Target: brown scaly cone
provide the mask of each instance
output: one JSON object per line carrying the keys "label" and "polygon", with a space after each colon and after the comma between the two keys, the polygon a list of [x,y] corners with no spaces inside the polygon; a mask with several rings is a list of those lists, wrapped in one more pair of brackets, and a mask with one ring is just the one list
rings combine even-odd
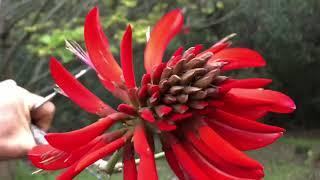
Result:
{"label": "brown scaly cone", "polygon": [[118,110],[132,116],[137,116],[151,123],[147,123],[149,127],[157,132],[164,131],[176,130],[176,124],[183,120],[191,117],[194,110],[200,110],[204,109],[209,105],[208,101],[218,97],[218,92],[217,85],[227,78],[224,76],[219,76],[221,67],[225,64],[218,62],[209,65],[207,62],[213,55],[210,51],[196,56],[196,47],[191,47],[183,53],[183,55],[172,56],[170,60],[155,67],[152,74],[145,74],[142,79],[141,86],[137,92],[136,98],[139,103],[132,103],[135,105],[120,104]]}

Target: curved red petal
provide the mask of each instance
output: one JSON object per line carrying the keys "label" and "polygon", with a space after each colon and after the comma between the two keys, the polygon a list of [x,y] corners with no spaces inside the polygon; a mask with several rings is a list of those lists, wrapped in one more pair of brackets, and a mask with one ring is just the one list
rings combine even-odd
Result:
{"label": "curved red petal", "polygon": [[179,179],[180,180],[184,180],[186,179],[182,170],[179,165],[175,156],[172,150],[170,149],[163,149],[164,153],[165,151],[165,156],[168,163],[170,167]]}
{"label": "curved red petal", "polygon": [[222,70],[226,70],[224,71],[238,69],[242,68],[257,67],[265,66],[265,62],[261,55],[259,54],[255,51],[249,49],[243,48],[227,48],[229,49],[224,49],[215,54],[208,62],[210,65],[210,63],[219,62],[226,62],[227,64],[222,67]]}
{"label": "curved red petal", "polygon": [[253,132],[235,128],[232,127],[217,121],[207,121],[208,125],[212,128],[223,138],[231,144],[238,149],[243,151],[246,150],[252,150],[264,147],[272,143],[278,139],[283,135],[283,132],[271,133],[261,133]]}
{"label": "curved red petal", "polygon": [[219,110],[220,109],[224,111],[235,115],[238,116],[248,119],[253,120],[257,120],[265,116],[268,112],[268,107],[263,106],[251,107],[241,107],[228,104],[224,104],[221,106],[219,106]]}
{"label": "curved red petal", "polygon": [[223,83],[219,85],[219,93],[225,93],[231,89],[234,88],[246,88],[251,89],[262,88],[270,84],[272,81],[271,79],[257,78],[250,78],[246,79],[239,79],[241,80],[235,79],[226,79]]}
{"label": "curved red petal", "polygon": [[100,115],[104,115],[104,116],[115,112],[116,111],[106,104],[87,89],[77,80],[54,58],[52,57],[50,61],[50,68],[51,74],[53,78],[56,83],[70,99],[86,111]]}
{"label": "curved red petal", "polygon": [[69,132],[63,133],[48,133],[45,137],[49,144],[58,149],[68,152],[70,152],[77,148],[86,144],[104,132],[115,123],[115,120],[109,117],[105,117],[107,118],[103,118],[96,122],[92,124],[81,129]]}
{"label": "curved red petal", "polygon": [[215,109],[217,110],[210,112],[209,117],[210,117],[209,120],[215,120],[221,122],[230,126],[236,128],[249,131],[260,133],[276,133],[282,132],[286,131],[282,128],[265,124],[255,121],[243,118],[244,117],[237,116],[233,114],[223,111],[219,109]]}
{"label": "curved red petal", "polygon": [[177,128],[176,125],[172,124],[171,124],[166,120],[159,120],[161,121],[157,121],[156,124],[159,130],[162,131],[172,131],[176,129]]}
{"label": "curved red petal", "polygon": [[155,122],[155,118],[153,114],[152,110],[151,110],[148,108],[143,108],[138,112],[140,113],[140,117],[145,120],[149,122]]}
{"label": "curved red petal", "polygon": [[124,147],[123,158],[123,179],[126,180],[136,180],[137,178],[137,171],[135,162],[133,146],[132,142],[127,142]]}
{"label": "curved red petal", "polygon": [[132,88],[136,87],[135,80],[133,64],[133,60],[132,43],[132,30],[130,25],[128,25],[126,30],[124,34],[121,42],[120,51],[121,65],[123,70],[123,74],[125,81],[126,85],[128,88]]}
{"label": "curved red petal", "polygon": [[[214,164],[213,164],[203,157],[194,147],[187,143],[184,143],[184,147],[190,156],[205,172],[209,177],[214,177],[215,179],[222,180],[236,180],[234,179],[241,180],[250,180],[247,178],[243,178],[234,176],[223,171],[214,166]],[[259,179],[261,178],[260,176]]]}
{"label": "curved red petal", "polygon": [[154,155],[152,150],[148,142],[144,128],[142,125],[137,125],[135,129],[133,138],[134,144],[134,148],[140,158],[140,163],[138,167],[138,179],[141,180],[157,180],[158,178],[155,162]]}
{"label": "curved red petal", "polygon": [[110,50],[108,40],[103,31],[99,18],[99,10],[95,7],[90,11],[86,17],[84,29],[84,35],[86,47],[90,58],[92,63],[96,69],[99,74],[105,79],[121,84],[122,82],[121,78],[122,74],[122,70],[114,58]]}
{"label": "curved red petal", "polygon": [[225,173],[225,175],[229,176],[230,175],[244,178],[257,179],[262,179],[260,178],[264,176],[263,170],[260,169],[262,168],[249,168],[241,166],[239,166],[235,163],[231,163],[225,160],[224,157],[220,157],[219,155],[215,153],[201,140],[192,132],[187,130],[187,132],[185,129],[185,137],[186,135],[188,141],[202,154],[204,158],[212,164],[216,169],[216,170],[220,170]]}
{"label": "curved red petal", "polygon": [[234,147],[229,143],[223,139],[207,125],[203,125],[199,127],[198,128],[198,132],[201,139],[210,149],[213,153],[215,153],[224,159],[229,163],[233,164],[237,164],[238,166],[250,168],[259,168],[263,169],[262,165],[256,161],[250,158],[242,152],[237,149]]}
{"label": "curved red petal", "polygon": [[206,53],[209,52],[213,52],[211,53],[215,54],[220,51],[230,46],[232,44],[229,42],[219,42],[215,44],[208,49],[204,51],[197,55],[197,56],[201,56],[201,55]]}
{"label": "curved red petal", "polygon": [[151,73],[152,70],[154,66],[159,65],[162,61],[163,56],[166,48],[171,39],[178,34],[181,30],[183,26],[183,15],[181,11],[182,10],[177,9],[168,13],[161,18],[157,23],[153,29],[149,40],[147,43],[146,48],[144,54],[144,63],[147,73]]}
{"label": "curved red petal", "polygon": [[272,112],[283,113],[289,113],[293,112],[296,108],[295,104],[291,98],[279,92],[270,90],[254,89],[250,89],[232,88],[227,94],[231,95],[236,98],[240,101],[245,102],[243,101],[262,102],[269,102],[268,110]]}
{"label": "curved red petal", "polygon": [[118,149],[122,147],[128,139],[128,135],[124,135],[124,136],[114,141],[99,148],[95,148],[93,151],[88,153],[77,162],[71,166],[64,172],[59,176],[57,178],[58,180],[62,180],[71,179],[73,178],[86,168],[98,160],[107,156],[114,152]]}
{"label": "curved red petal", "polygon": [[190,156],[184,148],[173,136],[170,135],[166,137],[170,140],[171,147],[176,158],[181,166],[187,173],[189,175],[193,178],[196,179],[206,180],[210,180],[211,178],[207,176],[203,170]]}
{"label": "curved red petal", "polygon": [[46,170],[56,170],[68,167],[68,166],[72,165],[73,162],[70,161],[66,162],[65,161],[69,156],[69,154],[63,152],[57,149],[56,149],[49,145],[37,145],[28,152],[28,158],[35,167]]}

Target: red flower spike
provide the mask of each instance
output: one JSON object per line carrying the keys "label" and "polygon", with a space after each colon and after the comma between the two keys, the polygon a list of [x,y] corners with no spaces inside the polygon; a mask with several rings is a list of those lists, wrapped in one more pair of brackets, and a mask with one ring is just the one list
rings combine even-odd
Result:
{"label": "red flower spike", "polygon": [[126,104],[120,104],[117,109],[117,110],[126,114],[131,115],[133,116],[137,114],[136,110],[133,106]]}
{"label": "red flower spike", "polygon": [[265,66],[265,62],[261,55],[254,51],[249,49],[243,48],[229,48],[220,51],[213,56],[208,62],[210,65],[210,63],[219,62],[226,62],[227,64],[222,67],[222,70],[227,71],[236,69],[254,67],[258,67]]}
{"label": "red flower spike", "polygon": [[[81,129],[69,132],[63,133],[48,133],[45,137],[49,144],[58,149],[68,152],[70,152],[76,148],[86,144],[90,141],[96,137],[100,135],[113,125],[116,121],[116,120],[110,117],[105,117],[107,118],[103,118],[96,122],[92,124]],[[81,139],[82,140],[77,140],[77,139]]]}
{"label": "red flower spike", "polygon": [[93,8],[86,17],[84,29],[84,35],[86,47],[90,58],[92,63],[96,69],[99,74],[106,80],[114,81],[115,83],[122,84],[121,75],[122,77],[122,71],[120,67],[114,58],[110,50],[108,40],[103,31],[99,18],[99,12],[98,8]]}
{"label": "red flower spike", "polygon": [[135,151],[137,152],[140,158],[140,163],[138,167],[138,179],[141,180],[157,180],[158,178],[157,171],[156,169],[154,155],[151,149],[146,136],[144,128],[142,125],[137,125],[135,129],[133,138],[134,146]]}
{"label": "red flower spike", "polygon": [[264,147],[272,143],[278,139],[283,135],[283,132],[273,133],[260,133],[248,131],[243,130],[231,127],[225,124],[221,123],[217,121],[206,121],[212,129],[213,129],[223,138],[231,144],[238,149],[243,151],[248,150],[252,150]]}
{"label": "red flower spike", "polygon": [[[261,164],[254,160],[249,158],[249,157],[237,149],[233,147],[233,146],[223,139],[210,128],[209,126],[203,125],[198,128],[198,132],[200,137],[205,144],[209,147],[213,154],[214,153],[215,153],[221,157],[223,157],[227,162],[236,164],[239,166],[250,168],[263,168]],[[221,148],[216,148],[219,147]]]}
{"label": "red flower spike", "polygon": [[262,88],[270,84],[272,81],[271,79],[255,78],[243,79],[239,80],[235,79],[230,79],[230,78],[226,80],[221,84],[219,86],[219,93],[225,93],[231,89],[234,88],[244,88],[251,89]]}
{"label": "red flower spike", "polygon": [[150,109],[146,108],[144,108],[139,111],[140,113],[141,118],[149,122],[155,122],[155,117],[154,119],[153,113]]}
{"label": "red flower spike", "polygon": [[137,171],[135,162],[133,144],[131,142],[127,142],[124,147],[123,156],[123,179],[126,180],[136,180],[137,178]]}
{"label": "red flower spike", "polygon": [[178,34],[181,30],[183,26],[183,16],[181,10],[177,9],[176,9],[164,15],[158,22],[153,29],[149,40],[146,46],[144,54],[144,63],[147,73],[150,73],[154,66],[159,65],[162,61],[163,55],[166,48],[171,39]]}
{"label": "red flower spike", "polygon": [[133,64],[132,39],[132,32],[131,27],[132,26],[128,25],[125,33],[123,36],[121,43],[120,52],[121,65],[123,70],[123,74],[126,84],[126,85],[128,88],[132,88],[136,87],[135,80]]}
{"label": "red flower spike", "polygon": [[210,120],[215,120],[228,125],[232,127],[244,130],[260,133],[273,133],[284,132],[284,129],[279,127],[268,125],[254,121],[237,116],[227,112],[225,112],[219,109],[214,110],[216,111],[210,113],[208,117],[212,117],[208,119]]}
{"label": "red flower spike", "polygon": [[[165,48],[173,37],[183,29],[183,20],[182,11],[174,10],[165,15],[156,25],[146,46],[144,53],[144,63],[147,74],[143,75],[140,88],[136,87],[133,65],[132,44],[132,30],[129,24],[123,36],[120,47],[120,54],[123,73],[111,53],[107,38],[104,34],[100,23],[98,9],[94,8],[86,17],[84,32],[88,54],[75,43],[70,44],[70,50],[85,60],[91,60],[98,77],[103,85],[115,96],[125,101],[118,106],[119,114],[91,93],[78,82],[54,58],[50,64],[53,76],[62,91],[85,110],[107,118],[79,130],[65,133],[52,133],[47,135],[49,146],[37,146],[30,151],[29,158],[35,166],[43,169],[52,170],[70,167],[57,179],[71,179],[92,163],[99,159],[109,155],[124,146],[123,160],[124,166],[124,179],[158,179],[154,156],[154,135],[159,134],[168,163],[179,179],[235,179],[244,180],[262,179],[264,175],[263,168],[259,163],[246,156],[242,151],[260,148],[273,142],[283,134],[284,129],[260,123],[255,121],[270,112],[288,113],[295,109],[295,103],[288,97],[278,92],[262,89],[272,81],[268,79],[255,78],[238,80],[224,76],[225,71],[244,68],[265,66],[265,61],[258,53],[249,49],[239,48],[228,48],[231,44],[230,39],[236,34],[231,34],[208,49],[202,52],[202,45],[196,45],[184,51],[182,47],[175,52],[167,63],[162,63]],[[103,133],[115,122],[120,120],[124,127],[106,134]],[[134,156],[136,151],[141,160],[137,171]]]}
{"label": "red flower spike", "polygon": [[234,88],[227,93],[238,99],[243,102],[246,101],[265,102],[269,102],[270,105],[268,109],[269,111],[279,113],[289,113],[293,112],[296,108],[295,104],[294,103],[289,97],[279,92],[269,90],[253,89],[248,89]]}
{"label": "red flower spike", "polygon": [[106,116],[107,115],[115,112],[111,107],[107,105],[82,85],[63,67],[56,59],[52,57],[50,61],[50,68],[51,74],[53,78],[56,83],[71,100],[77,104],[86,111],[100,115]]}

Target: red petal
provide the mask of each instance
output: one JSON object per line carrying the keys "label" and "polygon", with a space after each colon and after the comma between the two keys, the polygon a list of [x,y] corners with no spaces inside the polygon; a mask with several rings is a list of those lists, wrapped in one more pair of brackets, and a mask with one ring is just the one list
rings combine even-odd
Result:
{"label": "red petal", "polygon": [[[232,180],[236,179],[239,180],[244,180],[244,178],[236,177],[227,173],[222,171],[216,167],[211,163],[204,158],[196,149],[189,144],[185,143],[184,142],[184,147],[190,156],[198,165],[198,166],[202,167],[206,174],[210,177],[214,177],[215,179]],[[248,180],[247,178],[246,180]]]}
{"label": "red petal", "polygon": [[229,79],[225,80],[222,84],[219,85],[219,93],[225,93],[231,89],[234,88],[246,88],[251,89],[262,88],[270,84],[272,81],[271,79],[255,78],[250,78],[248,79],[243,79],[239,80],[235,79]]}
{"label": "red petal", "polygon": [[170,167],[176,175],[180,180],[186,180],[185,175],[181,168],[181,167],[178,162],[175,156],[175,155],[172,150],[168,143],[165,139],[161,139],[162,146],[162,150],[164,151],[166,159]]}
{"label": "red petal", "polygon": [[99,18],[99,10],[95,7],[90,11],[86,17],[84,29],[84,35],[86,47],[88,51],[89,56],[98,73],[105,79],[121,84],[122,82],[121,78],[122,74],[122,70],[114,58],[110,50],[108,40],[103,31]]}
{"label": "red petal", "polygon": [[155,120],[154,115],[153,117],[153,113],[150,109],[146,108],[144,108],[139,111],[140,113],[141,118],[149,122],[154,122]]}
{"label": "red petal", "polygon": [[224,104],[223,106],[219,106],[219,110],[220,109],[224,111],[235,115],[238,116],[248,119],[253,120],[257,120],[263,117],[267,114],[268,111],[265,109],[268,109],[268,107],[261,106],[253,107],[241,107],[228,104]]}
{"label": "red petal", "polygon": [[234,147],[226,141],[223,139],[208,126],[204,125],[198,128],[198,132],[200,137],[205,144],[209,147],[213,154],[214,153],[215,153],[227,161],[228,163],[237,164],[238,166],[250,168],[263,168],[261,164],[254,160],[250,158],[246,155]]}
{"label": "red petal", "polygon": [[117,109],[119,111],[125,113],[129,115],[133,115],[133,116],[137,114],[136,110],[133,106],[126,104],[120,104]]}
{"label": "red petal", "polygon": [[164,120],[159,120],[161,121],[157,121],[156,124],[160,131],[171,131],[176,129],[177,128],[174,124],[170,124],[168,121]]}
{"label": "red petal", "polygon": [[232,44],[228,42],[219,43],[219,42],[215,44],[211,47],[205,51],[204,51],[196,56],[201,56],[203,54],[209,52],[213,52],[211,53],[215,54],[220,51],[230,46]]}
{"label": "red petal", "polygon": [[160,78],[163,71],[166,66],[166,63],[162,63],[158,65],[154,67],[154,68],[152,72],[152,83],[155,84],[159,84]]}
{"label": "red petal", "polygon": [[103,118],[96,122],[92,124],[81,129],[69,132],[63,133],[48,133],[45,137],[49,144],[58,149],[68,152],[70,152],[75,149],[86,144],[90,141],[98,136],[104,132],[115,123],[115,120],[109,117],[105,117],[107,118]]}
{"label": "red petal", "polygon": [[56,83],[70,99],[80,106],[80,107],[89,112],[104,116],[116,112],[111,107],[107,105],[82,85],[54,58],[52,57],[50,62],[50,66],[51,74],[53,78]]}
{"label": "red petal", "polygon": [[170,67],[174,67],[178,62],[182,60],[182,55],[178,55],[173,57],[168,61],[167,66]]}
{"label": "red petal", "polygon": [[254,121],[237,116],[223,111],[219,109],[216,109],[216,110],[210,113],[209,116],[215,120],[219,121],[232,127],[244,130],[260,133],[273,133],[284,132],[284,129],[274,126],[264,124]]}
{"label": "red petal", "polygon": [[73,178],[86,168],[98,160],[105,157],[106,156],[110,155],[112,153],[123,146],[129,137],[129,135],[127,134],[120,138],[100,148],[94,149],[94,151],[89,153],[78,161],[78,162],[74,164],[70,167],[64,172],[59,176],[57,178],[58,180],[62,180],[71,179]]}
{"label": "red petal", "polygon": [[177,113],[173,114],[168,118],[168,119],[175,122],[177,121],[181,121],[192,117],[192,113],[186,113],[182,114]]}
{"label": "red petal", "polygon": [[227,64],[222,67],[222,70],[226,70],[224,71],[238,69],[242,68],[257,67],[265,66],[265,62],[261,55],[257,53],[258,52],[249,49],[243,48],[229,48],[218,52],[208,61],[209,65],[210,63],[219,62],[227,62]]}
{"label": "red petal", "polygon": [[126,85],[128,88],[132,88],[136,87],[135,80],[133,64],[132,40],[132,32],[131,27],[132,26],[128,25],[125,33],[123,36],[121,43],[120,53],[121,61],[121,65],[123,70],[123,74],[126,84]]}
{"label": "red petal", "polygon": [[[37,145],[28,152],[28,158],[32,163],[35,167],[46,170],[55,170],[65,168],[71,165],[74,162],[69,162],[71,161],[65,162],[65,161],[69,156],[69,154],[63,152],[57,149],[56,149],[49,145]],[[54,159],[51,161],[47,161],[49,162],[45,163],[45,159]],[[62,155],[56,157],[59,157],[57,158],[53,158],[59,153]]]}
{"label": "red petal", "polygon": [[195,55],[198,55],[202,50],[203,49],[203,45],[199,44],[197,44],[197,46],[196,44],[193,52],[191,52]]}
{"label": "red petal", "polygon": [[156,112],[159,117],[162,117],[169,114],[172,110],[172,108],[168,106],[164,105],[158,105],[160,106],[156,106],[155,109]]}
{"label": "red petal", "polygon": [[133,146],[131,142],[127,142],[125,146],[124,145],[123,160],[123,179],[126,180],[136,180],[137,178],[137,172],[134,155]]}
{"label": "red petal", "polygon": [[134,136],[133,138],[135,151],[137,152],[140,158],[140,163],[138,167],[138,179],[141,180],[157,180],[158,178],[155,162],[154,156],[153,152],[150,147],[145,133],[144,127],[141,125],[137,125],[134,132]]}
{"label": "red petal", "polygon": [[220,169],[222,171],[221,174],[225,173],[226,176],[234,176],[253,179],[260,179],[262,178],[264,174],[262,169],[250,168],[245,167],[241,166],[238,166],[237,163],[231,163],[225,160],[224,157],[220,157],[209,148],[202,140],[198,139],[194,133],[188,130],[185,130],[185,135],[190,143],[192,143],[195,148],[201,153],[206,160],[210,162],[213,167],[212,168],[216,169],[216,170],[218,174]]}
{"label": "red petal", "polygon": [[142,86],[146,85],[150,83],[151,83],[151,75],[149,74],[145,74],[142,76],[141,85]]}
{"label": "red petal", "polygon": [[240,129],[234,128],[227,125],[219,122],[217,121],[207,121],[211,128],[212,128],[223,138],[235,147],[240,150],[252,150],[264,147],[272,143],[283,135],[283,132],[273,133],[259,133],[247,131]]}
{"label": "red petal", "polygon": [[197,179],[205,180],[209,180],[212,179],[208,177],[202,169],[189,155],[183,147],[182,145],[177,142],[173,142],[176,141],[177,141],[173,136],[172,137],[168,137],[170,138],[172,142],[170,143],[171,145],[171,147],[175,155],[175,156],[179,163],[182,167],[192,178]]}
{"label": "red petal", "polygon": [[161,18],[157,23],[153,29],[149,40],[146,46],[146,48],[144,54],[144,62],[147,73],[150,73],[153,67],[160,64],[162,61],[163,55],[166,48],[171,39],[178,34],[181,30],[183,26],[183,15],[181,11],[181,10],[176,9],[168,13]]}
{"label": "red petal", "polygon": [[181,45],[173,54],[172,56],[178,56],[183,54],[184,49]]}
{"label": "red petal", "polygon": [[283,113],[290,113],[292,112],[297,108],[291,98],[279,92],[270,90],[252,89],[248,89],[232,88],[227,94],[231,95],[238,101],[234,103],[239,103],[239,101],[246,102],[244,101],[259,102],[269,102],[268,110],[272,112]]}

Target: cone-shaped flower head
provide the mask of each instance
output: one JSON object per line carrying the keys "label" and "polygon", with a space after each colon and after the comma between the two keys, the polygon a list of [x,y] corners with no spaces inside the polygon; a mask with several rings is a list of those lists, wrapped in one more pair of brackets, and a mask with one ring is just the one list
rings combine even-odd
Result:
{"label": "cone-shaped flower head", "polygon": [[[143,180],[158,179],[154,156],[154,137],[159,136],[168,163],[179,179],[262,179],[264,175],[263,166],[258,162],[248,157],[243,151],[261,148],[272,143],[283,135],[284,129],[277,127],[263,124],[257,121],[269,112],[284,113],[289,113],[295,110],[295,104],[289,97],[279,92],[262,89],[272,81],[263,78],[234,79],[222,75],[227,71],[245,68],[260,67],[265,65],[264,59],[255,51],[243,48],[230,48],[230,39],[232,35],[223,39],[205,51],[200,44],[185,50],[179,48],[167,62],[163,62],[163,57],[167,44],[183,29],[183,15],[181,10],[173,10],[162,17],[154,27],[144,53],[144,63],[147,73],[143,75],[141,83],[137,84],[134,77],[132,47],[132,28],[129,24],[122,38],[120,50],[121,68],[111,53],[107,38],[104,34],[99,19],[98,8],[93,8],[86,17],[84,33],[87,52],[83,50],[77,45],[69,43],[69,48],[78,56],[95,70],[99,79],[108,90],[123,101],[115,111],[83,86],[53,57],[50,62],[50,68],[52,76],[56,83],[71,100],[88,112],[97,114],[101,117],[98,121],[84,128],[70,132],[62,133],[49,133],[46,137],[49,145],[39,145],[29,152],[29,158],[35,166],[47,170],[53,170],[67,168],[57,179],[72,179],[84,169],[98,160],[112,154],[122,148],[124,179],[136,179]],[[121,128],[110,132],[106,131],[115,123],[121,123]],[[140,164],[136,165],[134,158],[135,153],[140,159]]]}

